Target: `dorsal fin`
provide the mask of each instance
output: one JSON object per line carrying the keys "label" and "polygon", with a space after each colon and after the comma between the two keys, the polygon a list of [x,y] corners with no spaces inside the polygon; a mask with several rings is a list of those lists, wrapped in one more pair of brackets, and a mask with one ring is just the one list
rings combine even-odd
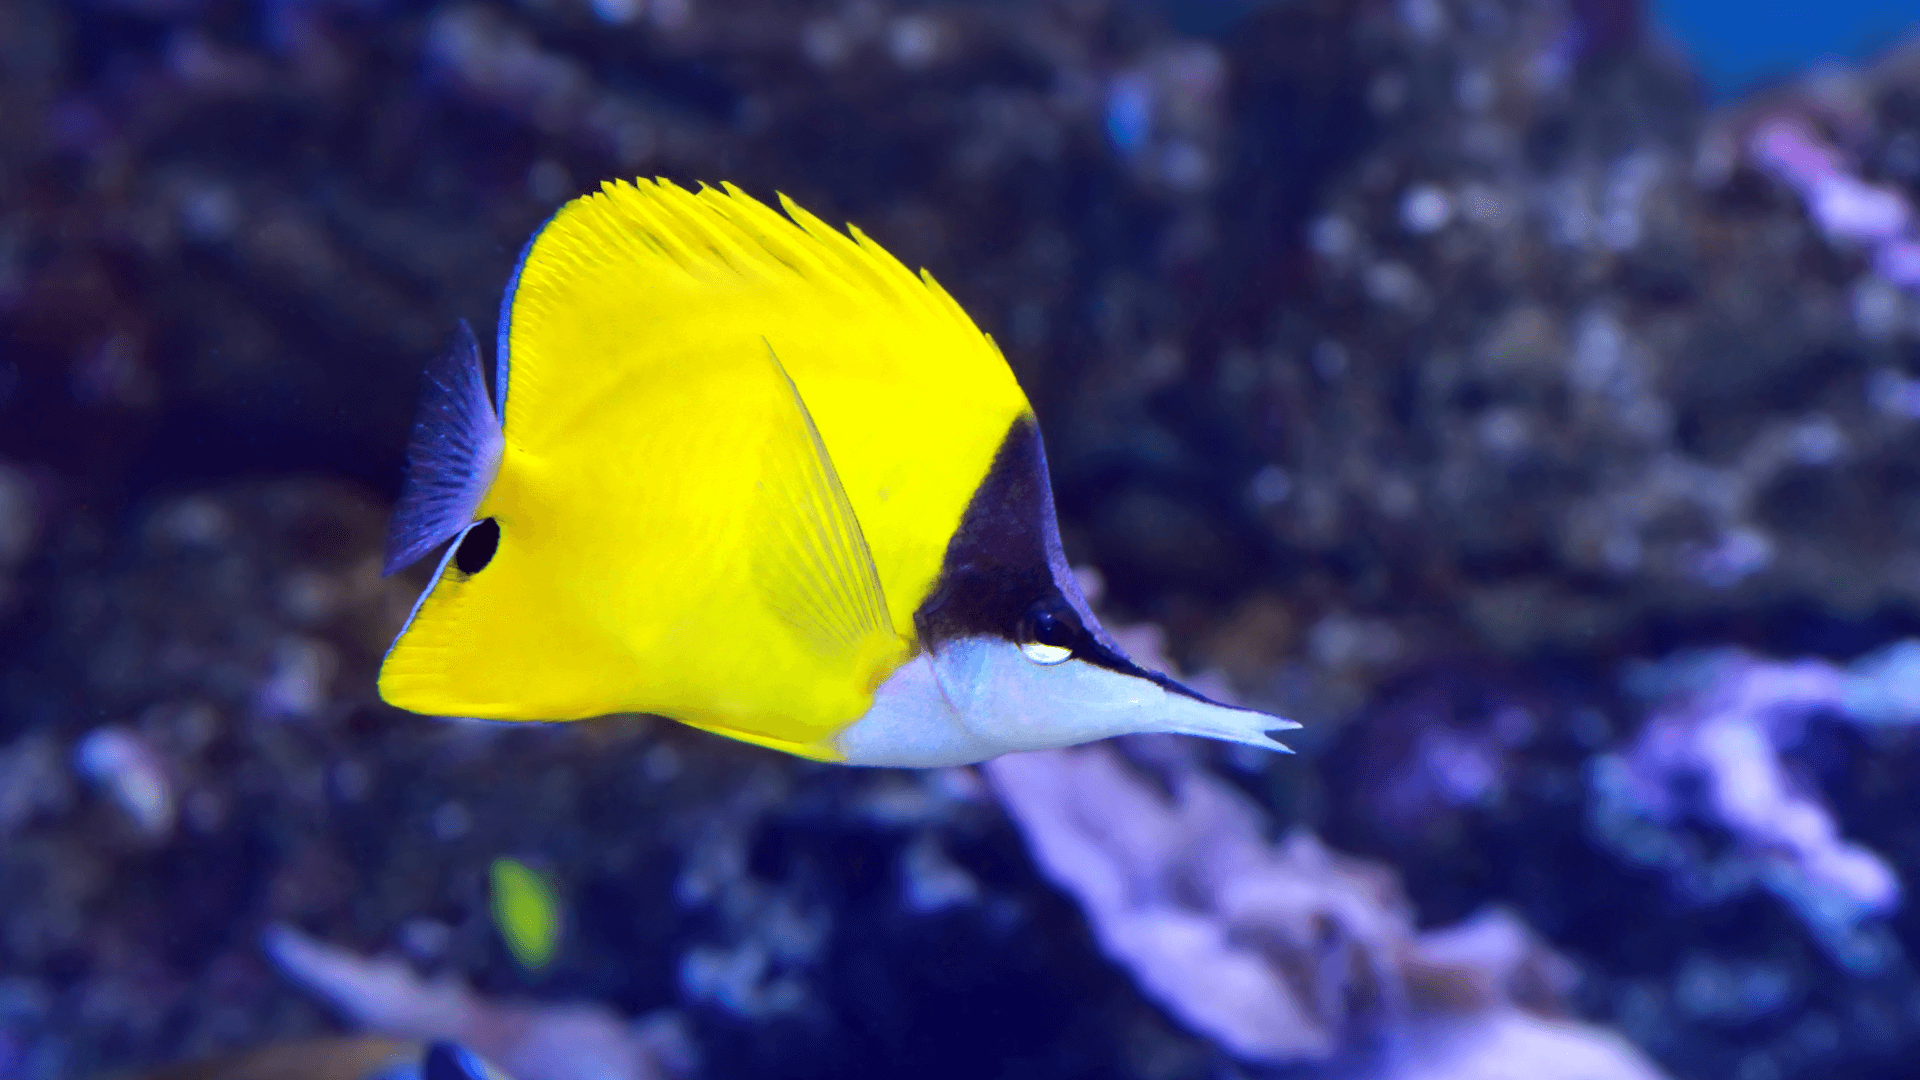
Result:
{"label": "dorsal fin", "polygon": [[496,473],[504,444],[500,423],[489,400],[476,340],[465,320],[460,321],[452,347],[427,369],[417,417],[408,447],[407,474],[390,525],[382,574],[390,575],[410,565],[469,525]]}

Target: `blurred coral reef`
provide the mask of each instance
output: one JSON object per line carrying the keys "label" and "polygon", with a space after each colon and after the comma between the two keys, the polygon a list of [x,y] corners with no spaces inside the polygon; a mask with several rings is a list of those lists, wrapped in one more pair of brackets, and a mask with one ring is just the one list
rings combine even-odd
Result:
{"label": "blurred coral reef", "polygon": [[[1860,723],[1920,722],[1914,699],[1914,641],[1862,659],[1852,673],[1818,661],[1768,664],[1737,652],[1681,656],[1628,673],[1638,692],[1662,699],[1630,748],[1593,761],[1593,826],[1600,839],[1634,862],[1674,874],[1676,887],[1697,901],[1718,902],[1758,884],[1792,905],[1839,964],[1850,969],[1872,971],[1886,964],[1900,947],[1882,934],[1862,936],[1867,926],[1899,907],[1902,885],[1886,861],[1839,836],[1830,812],[1808,793],[1812,784],[1794,778],[1782,753],[1802,743],[1813,717],[1835,717]],[[1727,851],[1683,834],[1698,821],[1733,842]]]}
{"label": "blurred coral reef", "polygon": [[1246,799],[1203,771],[1182,747],[1163,747],[1154,756],[1160,775],[1130,769],[1112,747],[1101,746],[1005,756],[984,766],[1044,871],[1083,903],[1103,949],[1134,972],[1146,994],[1242,1060],[1273,1063],[1318,1062],[1383,1078],[1521,1075],[1572,1080],[1637,1080],[1663,1075],[1616,1036],[1564,1021],[1564,997],[1573,973],[1508,913],[1494,908],[1454,927],[1416,934],[1411,910],[1390,870],[1333,854],[1303,829],[1269,845]]}
{"label": "blurred coral reef", "polygon": [[485,1001],[453,981],[423,982],[400,959],[368,960],[312,940],[290,928],[270,928],[264,947],[289,975],[332,1001],[360,1026],[386,1034],[453,1041],[491,1061],[517,1080],[648,1080],[675,1075],[687,1060],[670,1017],[661,1024],[628,1024],[605,1007],[591,1004],[512,1005]]}
{"label": "blurred coral reef", "polygon": [[[526,1076],[1425,1077],[1903,1078],[1920,1046],[1920,914],[1907,902],[1920,845],[1920,49],[1816,73],[1710,110],[1686,67],[1626,0],[852,0],[806,4],[697,0],[15,0],[0,11],[0,1080],[96,1075],[350,1026],[466,1038]],[[641,718],[524,729],[405,716],[375,701],[372,672],[423,580],[379,577],[380,543],[421,368],[464,316],[484,331],[516,251],[557,203],[610,177],[644,174],[782,192],[931,269],[1005,349],[1045,424],[1067,545],[1136,654],[1194,672],[1203,690],[1302,719],[1295,758],[1148,738],[926,774],[816,766]],[[495,857],[520,858],[556,882],[568,929],[542,978],[521,970],[489,921],[485,871]]]}

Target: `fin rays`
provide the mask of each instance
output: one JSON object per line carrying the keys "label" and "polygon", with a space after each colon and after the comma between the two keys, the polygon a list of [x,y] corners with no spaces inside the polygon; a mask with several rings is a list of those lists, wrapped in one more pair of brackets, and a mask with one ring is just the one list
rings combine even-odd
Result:
{"label": "fin rays", "polygon": [[790,407],[776,409],[777,418],[765,444],[763,474],[757,495],[767,510],[762,518],[779,541],[760,547],[755,568],[765,599],[778,615],[817,650],[828,655],[856,655],[873,635],[894,635],[876,567],[854,510],[798,389],[769,344],[766,355],[771,376],[778,380],[777,392]]}
{"label": "fin rays", "polygon": [[420,559],[437,545],[465,529],[494,477],[503,449],[501,427],[488,396],[475,337],[464,320],[459,323],[453,347],[428,369],[426,383],[409,447],[406,479],[391,521],[382,574],[391,575]]}

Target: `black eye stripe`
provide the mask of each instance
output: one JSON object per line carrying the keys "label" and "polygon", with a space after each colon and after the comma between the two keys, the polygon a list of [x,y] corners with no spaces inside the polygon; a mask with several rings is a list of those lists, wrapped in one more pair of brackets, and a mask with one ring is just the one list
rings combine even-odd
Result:
{"label": "black eye stripe", "polygon": [[491,518],[486,518],[463,533],[454,557],[455,566],[462,572],[469,575],[477,574],[489,564],[497,551],[500,535],[499,525]]}

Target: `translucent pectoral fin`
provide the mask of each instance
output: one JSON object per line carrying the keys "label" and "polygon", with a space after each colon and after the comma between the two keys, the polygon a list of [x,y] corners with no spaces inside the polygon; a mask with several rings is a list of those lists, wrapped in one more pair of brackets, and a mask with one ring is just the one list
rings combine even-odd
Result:
{"label": "translucent pectoral fin", "polygon": [[769,389],[778,398],[763,446],[756,519],[768,532],[755,547],[755,578],[766,604],[818,655],[852,666],[877,682],[905,648],[892,626],[878,572],[851,503],[799,390],[769,345],[765,358]]}

